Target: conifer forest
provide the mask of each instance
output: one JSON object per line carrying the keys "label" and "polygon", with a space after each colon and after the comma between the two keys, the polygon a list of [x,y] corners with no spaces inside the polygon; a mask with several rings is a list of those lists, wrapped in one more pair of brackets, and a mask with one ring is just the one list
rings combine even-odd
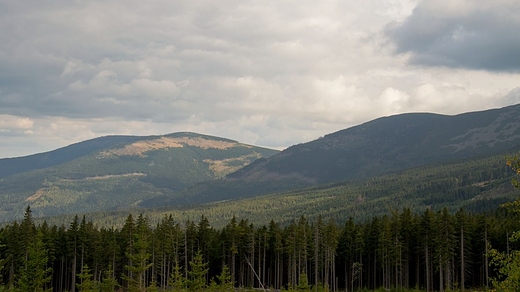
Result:
{"label": "conifer forest", "polygon": [[518,214],[504,207],[491,214],[471,214],[461,209],[453,215],[446,210],[436,211],[426,210],[418,215],[407,209],[363,222],[357,222],[351,218],[342,224],[320,217],[312,223],[302,217],[283,227],[273,221],[266,226],[255,226],[254,222],[233,218],[223,229],[215,229],[203,215],[199,221],[176,222],[168,215],[153,227],[145,215],[134,218],[129,215],[122,229],[97,228],[93,223],[77,217],[66,226],[50,226],[46,223],[35,225],[29,206],[23,220],[3,227],[0,233],[2,284],[5,291],[221,291],[237,289],[263,289],[311,291],[352,291],[380,289],[435,291],[465,290],[490,287],[500,276],[496,261],[489,255],[493,253],[506,257],[519,248],[518,243],[509,239],[518,226]]}

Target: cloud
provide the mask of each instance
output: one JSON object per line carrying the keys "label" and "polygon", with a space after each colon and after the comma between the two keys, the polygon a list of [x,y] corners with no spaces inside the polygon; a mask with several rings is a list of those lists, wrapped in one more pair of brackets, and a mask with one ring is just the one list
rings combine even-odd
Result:
{"label": "cloud", "polygon": [[28,131],[29,131],[33,128],[34,122],[29,118],[25,118],[9,115],[0,115],[0,132],[5,133],[22,133]]}
{"label": "cloud", "polygon": [[410,16],[401,22],[394,22],[386,28],[386,34],[395,45],[397,54],[410,53],[410,63],[417,65],[436,66],[510,72],[520,72],[520,59],[518,55],[520,48],[520,35],[518,31],[520,24],[520,2],[509,0],[488,1],[484,0],[422,0],[417,5]]}
{"label": "cloud", "polygon": [[[265,2],[249,0],[146,1],[127,0],[103,1],[27,1],[0,1],[0,116],[4,117],[3,135],[11,138],[0,141],[0,153],[29,154],[108,134],[148,135],[184,131],[191,131],[235,139],[246,143],[281,148],[300,143],[382,116],[413,111],[425,111],[450,114],[518,103],[514,89],[518,88],[520,77],[514,60],[504,64],[508,54],[503,51],[516,39],[513,28],[518,27],[514,1],[485,2],[474,4],[470,1],[367,0],[362,2],[330,0]],[[32,121],[32,128],[12,126],[25,119]],[[512,34],[501,35],[494,32],[503,27]]]}
{"label": "cloud", "polygon": [[505,97],[507,104],[516,104],[520,103],[520,87],[515,87],[517,88],[512,89]]}

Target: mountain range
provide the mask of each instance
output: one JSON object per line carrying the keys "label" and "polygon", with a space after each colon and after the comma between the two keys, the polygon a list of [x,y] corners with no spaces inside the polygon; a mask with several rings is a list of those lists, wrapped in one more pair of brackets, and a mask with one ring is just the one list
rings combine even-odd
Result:
{"label": "mountain range", "polygon": [[242,198],[328,183],[370,178],[417,167],[453,162],[462,160],[516,152],[520,147],[520,105],[450,116],[426,113],[413,113],[384,117],[356,126],[336,132],[310,142],[292,146],[275,155],[259,159],[227,176],[227,181],[214,181],[196,185],[182,191],[181,197],[162,196],[143,201],[142,206],[149,207],[190,203],[205,203],[218,200]]}
{"label": "mountain range", "polygon": [[175,206],[233,200],[320,185],[369,179],[414,168],[494,157],[502,157],[520,150],[520,104],[503,108],[450,116],[426,113],[412,113],[380,118],[363,124],[326,135],[316,140],[292,146],[280,152],[275,150],[247,145],[232,140],[192,133],[176,133],[167,135],[142,137],[132,136],[107,136],[75,144],[49,152],[18,158],[0,159],[0,220],[12,220],[21,218],[25,206],[30,204],[36,217],[72,213],[174,205]]}

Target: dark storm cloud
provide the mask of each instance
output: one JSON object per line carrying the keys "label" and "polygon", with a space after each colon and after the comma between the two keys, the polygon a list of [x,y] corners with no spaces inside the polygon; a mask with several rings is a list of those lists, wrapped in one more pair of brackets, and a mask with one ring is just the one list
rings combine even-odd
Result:
{"label": "dark storm cloud", "polygon": [[520,2],[503,0],[493,1],[466,1],[456,0],[451,3],[444,1],[425,0],[418,3],[412,14],[403,23],[394,23],[388,26],[385,33],[396,46],[396,53],[410,53],[410,62],[417,65],[436,66],[443,66],[457,68],[479,69],[494,71],[520,71]]}

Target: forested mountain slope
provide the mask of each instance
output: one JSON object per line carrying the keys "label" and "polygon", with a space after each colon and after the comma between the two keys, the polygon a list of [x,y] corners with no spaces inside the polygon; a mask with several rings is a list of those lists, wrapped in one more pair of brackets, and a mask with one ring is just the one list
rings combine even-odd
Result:
{"label": "forested mountain slope", "polygon": [[0,178],[16,174],[49,167],[65,163],[100,150],[125,144],[132,143],[141,139],[143,137],[131,136],[105,136],[77,143],[51,151],[22,157],[0,159]]}
{"label": "forested mountain slope", "polygon": [[291,190],[327,183],[375,177],[416,167],[461,161],[465,159],[474,159],[520,148],[520,104],[499,109],[468,113],[452,116],[423,113],[404,114],[376,119],[367,123],[330,134],[310,142],[293,146],[271,157],[259,159],[239,170],[228,175],[225,180],[207,182],[190,187],[174,195],[161,195],[144,201],[139,205],[145,207],[200,203],[257,196],[269,193]]}
{"label": "forested mountain slope", "polygon": [[26,157],[0,160],[0,168],[3,172],[0,182],[0,221],[20,218],[23,214],[24,206],[31,205],[36,216],[127,208],[137,204],[145,199],[159,195],[171,194],[195,183],[217,179],[259,158],[273,155],[279,151],[242,144],[232,140],[191,133],[176,133],[162,136],[134,137],[122,136],[100,138],[73,145],[50,152]]}
{"label": "forested mountain slope", "polygon": [[[327,184],[292,191],[273,193],[256,197],[233,200],[234,193],[221,190],[220,197],[223,201],[194,205],[189,205],[177,201],[186,198],[175,198],[169,206],[145,209],[137,208],[131,212],[136,216],[140,213],[146,214],[152,222],[157,222],[166,215],[181,223],[188,219],[197,220],[203,215],[217,227],[221,227],[234,217],[241,219],[247,219],[256,224],[269,224],[270,219],[282,224],[286,224],[303,215],[310,220],[315,220],[320,216],[332,218],[341,223],[351,217],[359,223],[376,216],[388,215],[395,211],[406,207],[413,211],[422,212],[427,208],[439,210],[445,207],[454,212],[464,207],[468,212],[482,212],[494,210],[501,204],[512,200],[520,195],[520,191],[513,188],[510,181],[514,174],[506,164],[504,158],[509,153],[504,153],[483,158],[470,159],[455,163],[431,165],[373,178]],[[98,226],[122,226],[129,210],[85,214],[89,220],[93,220]],[[55,224],[72,220],[73,214],[65,217],[46,218],[47,222]],[[189,200],[200,203],[210,198],[202,196],[197,196]]]}
{"label": "forested mountain slope", "polygon": [[376,119],[367,123],[330,134],[311,142],[293,146],[271,157],[259,160],[227,176],[232,180],[241,180],[247,182],[293,180],[311,184],[370,177],[423,165],[440,163],[493,154],[520,146],[520,104],[499,109],[468,113],[452,116],[422,113],[404,114]]}

